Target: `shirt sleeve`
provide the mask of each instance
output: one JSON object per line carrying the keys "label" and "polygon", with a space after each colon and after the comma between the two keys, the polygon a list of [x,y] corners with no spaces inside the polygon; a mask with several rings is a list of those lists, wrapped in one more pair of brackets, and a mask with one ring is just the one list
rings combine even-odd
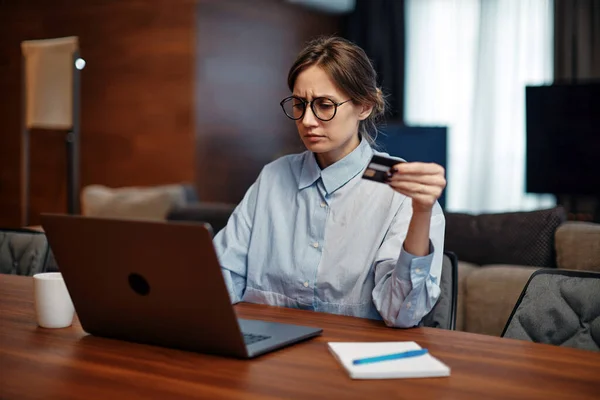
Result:
{"label": "shirt sleeve", "polygon": [[[426,314],[430,312],[440,295],[441,267],[442,269],[445,219],[441,208],[437,202],[432,212],[430,231],[430,251],[427,256],[417,257],[407,252],[403,245],[407,233],[412,211],[408,197],[408,204],[403,204],[392,222],[391,226],[377,254],[374,267],[375,279],[375,286],[372,293],[374,303],[382,318],[388,326],[403,328],[416,326]],[[399,256],[397,250],[401,248]]]}
{"label": "shirt sleeve", "polygon": [[260,177],[260,175],[256,182],[249,188],[240,204],[235,208],[226,225],[222,230],[218,232],[213,241],[216,253],[219,260],[224,278],[232,303],[236,303],[241,301],[246,287],[247,271],[247,262],[248,252],[256,206]]}

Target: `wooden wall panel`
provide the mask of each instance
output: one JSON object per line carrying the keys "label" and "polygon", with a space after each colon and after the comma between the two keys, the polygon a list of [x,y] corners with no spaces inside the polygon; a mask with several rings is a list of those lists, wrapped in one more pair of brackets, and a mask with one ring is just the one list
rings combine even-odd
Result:
{"label": "wooden wall panel", "polygon": [[[263,165],[283,154],[304,150],[292,122],[283,117],[278,102],[287,95],[286,78],[288,69],[304,43],[315,35],[340,32],[340,17],[318,14],[278,0],[98,0],[20,1],[0,0],[0,226],[20,226],[20,189],[21,41],[75,35],[80,37],[81,53],[88,63],[82,74],[82,111],[81,186],[97,183],[111,186],[150,185],[195,180],[203,200],[238,202]],[[60,132],[34,132],[31,144],[31,223],[37,224],[39,212],[61,212],[66,210],[66,188],[64,135]]]}
{"label": "wooden wall panel", "polygon": [[[74,35],[80,38],[81,54],[88,64],[82,73],[81,186],[98,183],[110,186],[151,185],[194,180],[193,92],[195,48],[195,2],[191,0],[117,0],[59,1],[30,0],[26,1],[0,1],[0,226],[20,226],[19,172],[20,168],[21,62],[20,41]],[[33,132],[31,146],[31,203],[32,223],[37,223],[39,211],[66,211],[66,196],[64,136],[59,133],[47,134]]]}
{"label": "wooden wall panel", "polygon": [[196,126],[196,183],[202,200],[238,202],[258,175],[262,166],[281,155],[304,150],[293,122],[284,116],[279,105],[280,100],[289,95],[286,81],[288,70],[306,41],[318,35],[340,33],[341,17],[316,13],[278,0],[244,0],[210,1],[198,1],[197,12]]}

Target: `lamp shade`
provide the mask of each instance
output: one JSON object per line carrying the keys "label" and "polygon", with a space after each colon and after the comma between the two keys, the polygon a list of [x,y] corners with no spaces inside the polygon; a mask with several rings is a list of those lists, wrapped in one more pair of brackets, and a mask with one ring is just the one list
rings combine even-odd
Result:
{"label": "lamp shade", "polygon": [[52,39],[25,41],[21,44],[24,63],[25,94],[26,98],[25,123],[27,128],[68,129],[73,128],[73,85],[74,55],[78,48],[78,36]]}

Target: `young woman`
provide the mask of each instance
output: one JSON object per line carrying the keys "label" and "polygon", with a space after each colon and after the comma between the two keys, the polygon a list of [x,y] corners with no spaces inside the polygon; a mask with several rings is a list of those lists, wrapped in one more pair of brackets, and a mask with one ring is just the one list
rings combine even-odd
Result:
{"label": "young woman", "polygon": [[440,165],[412,162],[396,164],[385,185],[360,178],[375,151],[372,147],[376,130],[375,120],[383,114],[385,103],[381,91],[376,85],[376,74],[367,56],[361,48],[341,38],[331,37],[314,40],[300,54],[289,72],[288,84],[293,95],[280,102],[284,111],[296,124],[300,137],[307,149],[304,153],[285,156],[265,166],[232,215],[226,227],[216,235],[214,242],[232,302],[244,301],[384,320],[387,325],[395,327],[414,327],[433,307],[439,296],[445,220],[437,201],[445,186],[444,170]]}

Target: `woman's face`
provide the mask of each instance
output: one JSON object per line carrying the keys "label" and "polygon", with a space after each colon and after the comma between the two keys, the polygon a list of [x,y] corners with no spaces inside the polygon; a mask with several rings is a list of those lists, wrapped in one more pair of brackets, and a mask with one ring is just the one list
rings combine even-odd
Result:
{"label": "woman's face", "polygon": [[[355,104],[352,100],[338,106],[334,118],[328,121],[322,121],[315,116],[310,106],[307,106],[303,117],[295,122],[301,138],[307,149],[315,153],[320,166],[324,168],[343,158],[359,145],[358,131],[359,121],[364,120],[370,113],[373,107],[367,107]],[[293,95],[310,102],[315,98],[322,97],[327,98],[336,103],[340,103],[350,99],[344,92],[337,88],[334,82],[323,69],[317,66],[311,66],[299,74],[294,85]],[[326,114],[328,108],[336,106],[326,101],[314,106]]]}

